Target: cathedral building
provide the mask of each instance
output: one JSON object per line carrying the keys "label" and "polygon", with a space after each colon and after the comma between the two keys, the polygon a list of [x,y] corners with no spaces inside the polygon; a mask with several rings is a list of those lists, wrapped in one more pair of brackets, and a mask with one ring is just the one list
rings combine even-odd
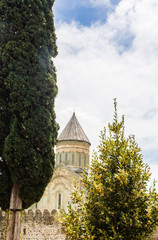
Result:
{"label": "cathedral building", "polygon": [[82,181],[81,181],[84,170],[88,169],[89,161],[90,142],[77,119],[74,112],[71,118],[62,132],[59,136],[56,146],[56,165],[53,176],[45,191],[43,196],[39,203],[35,204],[32,208],[38,208],[42,210],[46,209],[50,210],[50,211],[54,209],[58,210],[61,208],[67,210],[67,206],[71,199],[71,195],[73,191],[74,179],[79,189],[83,188],[82,187]]}

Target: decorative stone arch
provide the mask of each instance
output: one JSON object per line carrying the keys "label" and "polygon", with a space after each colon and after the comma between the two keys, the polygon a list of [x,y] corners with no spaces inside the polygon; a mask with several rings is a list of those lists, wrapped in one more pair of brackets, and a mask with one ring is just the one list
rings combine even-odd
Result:
{"label": "decorative stone arch", "polygon": [[69,200],[72,193],[73,186],[73,182],[65,176],[63,175],[56,175],[52,180],[49,186],[48,199],[49,199],[48,206],[49,204],[49,209],[54,209],[52,208],[59,209],[61,207],[65,209],[67,206]]}
{"label": "decorative stone arch", "polygon": [[[59,176],[57,176],[54,178],[53,179],[51,183],[53,184],[50,184],[55,186],[51,187],[53,186],[50,186],[50,189],[54,190],[56,186],[63,184],[66,188],[66,189],[71,190],[71,185],[72,187],[71,181],[68,179],[63,175]],[[57,180],[59,180],[60,179],[64,179],[66,181],[63,182],[62,180],[62,182]]]}

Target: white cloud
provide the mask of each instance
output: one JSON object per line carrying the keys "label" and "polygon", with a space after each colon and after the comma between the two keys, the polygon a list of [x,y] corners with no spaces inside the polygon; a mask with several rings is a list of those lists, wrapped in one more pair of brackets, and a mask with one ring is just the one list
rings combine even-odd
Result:
{"label": "white cloud", "polygon": [[[157,125],[158,119],[158,66],[158,40],[158,19],[157,15],[158,9],[158,4],[157,0],[122,0],[113,13],[109,15],[106,23],[102,24],[97,23],[88,28],[79,26],[75,23],[68,24],[62,23],[56,26],[58,41],[59,56],[56,58],[55,63],[58,73],[58,78],[59,94],[56,101],[56,107],[57,117],[62,129],[71,116],[74,108],[76,109],[76,114],[80,122],[92,143],[92,148],[95,148],[99,140],[98,136],[100,131],[113,118],[113,98],[117,97],[118,105],[118,112],[119,116],[125,113],[125,128],[127,133],[134,134],[138,143],[144,151],[151,151],[151,162],[152,160],[152,151],[158,148],[158,129]],[[158,163],[154,163],[154,167],[158,170]]]}

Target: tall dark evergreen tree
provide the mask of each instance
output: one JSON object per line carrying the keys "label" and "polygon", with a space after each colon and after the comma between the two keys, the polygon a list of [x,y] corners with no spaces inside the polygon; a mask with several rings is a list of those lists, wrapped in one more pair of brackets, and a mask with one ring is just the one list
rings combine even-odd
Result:
{"label": "tall dark evergreen tree", "polygon": [[27,208],[35,202],[39,201],[47,184],[52,176],[54,164],[54,152],[53,147],[56,141],[58,125],[55,120],[54,105],[54,100],[57,93],[56,78],[56,72],[52,60],[57,54],[56,38],[54,24],[52,9],[54,0],[1,0],[0,3],[0,167],[1,171],[0,178],[0,207],[5,210],[9,207],[10,196],[14,183],[18,187],[23,208]]}

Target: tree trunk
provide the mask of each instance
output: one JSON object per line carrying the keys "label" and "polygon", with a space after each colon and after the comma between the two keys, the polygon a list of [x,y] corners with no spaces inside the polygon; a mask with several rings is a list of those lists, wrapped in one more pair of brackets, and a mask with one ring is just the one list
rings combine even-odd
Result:
{"label": "tree trunk", "polygon": [[22,201],[20,197],[19,196],[19,188],[18,184],[14,183],[12,188],[10,202],[9,216],[8,223],[7,235],[6,240],[19,240],[20,238],[20,223],[21,217]]}

